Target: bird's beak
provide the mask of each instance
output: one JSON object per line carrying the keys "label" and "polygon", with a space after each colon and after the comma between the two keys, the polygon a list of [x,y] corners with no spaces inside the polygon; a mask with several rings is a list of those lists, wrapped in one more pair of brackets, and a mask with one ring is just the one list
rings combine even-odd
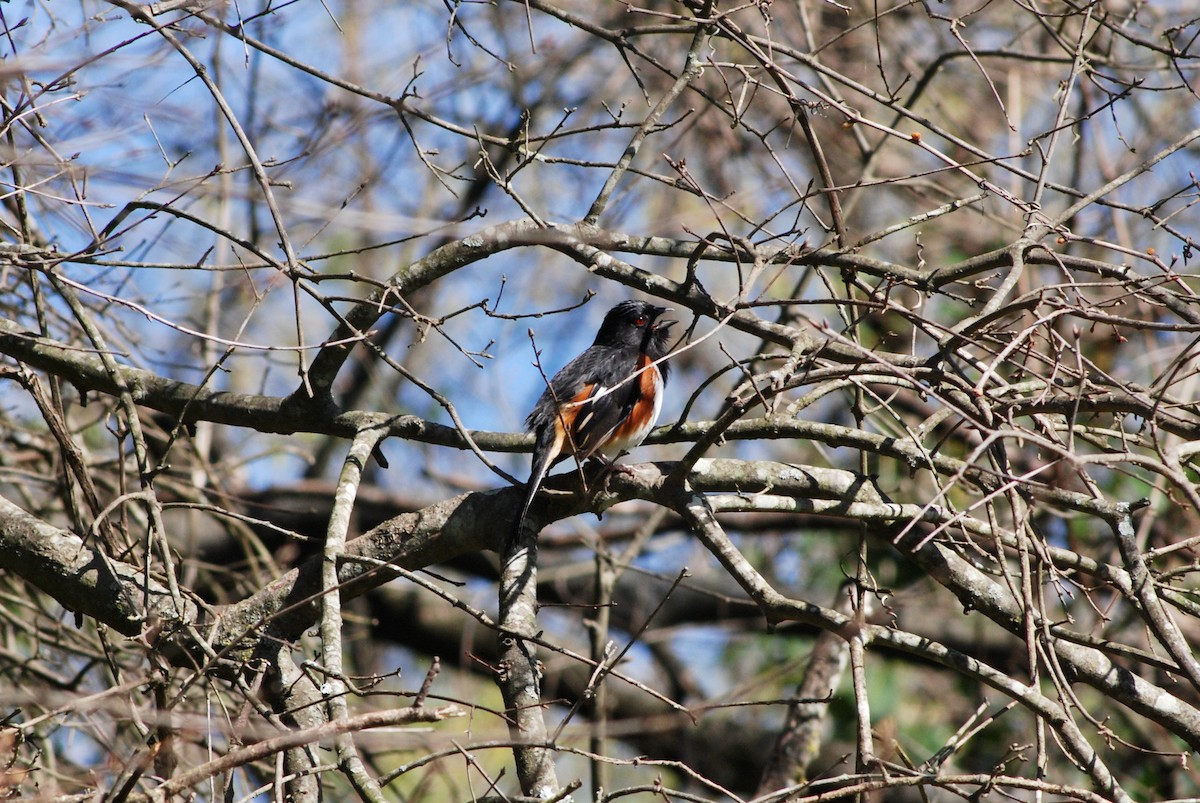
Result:
{"label": "bird's beak", "polygon": [[664,330],[668,329],[678,321],[671,319],[661,319],[657,316],[673,311],[672,308],[667,308],[655,307],[655,321],[652,328],[655,330]]}

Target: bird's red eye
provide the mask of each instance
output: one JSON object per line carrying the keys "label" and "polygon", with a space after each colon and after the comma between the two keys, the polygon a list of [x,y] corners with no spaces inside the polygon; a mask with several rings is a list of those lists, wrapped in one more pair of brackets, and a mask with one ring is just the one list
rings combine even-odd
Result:
{"label": "bird's red eye", "polygon": [[644,326],[647,322],[647,318],[643,316],[639,316],[634,320],[635,326],[640,327]]}

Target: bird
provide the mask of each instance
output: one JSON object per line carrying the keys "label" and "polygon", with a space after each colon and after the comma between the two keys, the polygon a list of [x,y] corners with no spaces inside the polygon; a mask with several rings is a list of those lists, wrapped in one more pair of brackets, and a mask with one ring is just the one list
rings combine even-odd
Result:
{"label": "bird", "polygon": [[516,541],[530,507],[550,468],[560,460],[573,455],[579,462],[598,457],[611,465],[621,454],[641,444],[657,421],[670,366],[662,360],[668,353],[669,330],[675,321],[659,317],[670,309],[638,300],[626,300],[608,310],[592,345],[556,373],[526,419],[525,426],[535,437],[531,469],[524,499],[511,536]]}

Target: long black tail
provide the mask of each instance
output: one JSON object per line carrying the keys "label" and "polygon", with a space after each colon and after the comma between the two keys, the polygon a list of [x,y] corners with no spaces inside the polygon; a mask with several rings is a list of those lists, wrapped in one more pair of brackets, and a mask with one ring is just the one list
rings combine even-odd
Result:
{"label": "long black tail", "polygon": [[538,432],[534,449],[530,475],[524,500],[510,533],[506,551],[510,551],[518,540],[529,509],[549,470],[557,457],[560,450],[555,443],[554,432]]}

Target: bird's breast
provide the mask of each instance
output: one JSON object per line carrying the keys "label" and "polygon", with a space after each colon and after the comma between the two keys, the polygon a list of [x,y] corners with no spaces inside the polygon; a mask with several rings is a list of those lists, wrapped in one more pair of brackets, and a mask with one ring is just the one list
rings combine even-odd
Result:
{"label": "bird's breast", "polygon": [[655,425],[661,410],[664,383],[662,375],[658,368],[646,354],[640,354],[636,370],[642,371],[635,380],[638,384],[639,392],[630,414],[613,432],[612,436],[602,449],[605,454],[614,458],[621,453],[641,444]]}

